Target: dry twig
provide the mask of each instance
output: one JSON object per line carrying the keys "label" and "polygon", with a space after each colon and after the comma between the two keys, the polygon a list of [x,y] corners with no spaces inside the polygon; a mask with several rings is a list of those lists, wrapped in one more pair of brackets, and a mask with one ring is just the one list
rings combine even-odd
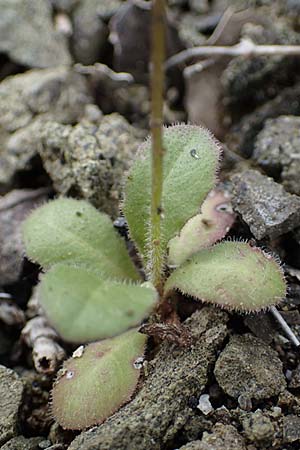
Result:
{"label": "dry twig", "polygon": [[131,74],[124,72],[116,72],[114,71],[104,64],[98,63],[93,64],[95,65],[90,65],[86,66],[78,63],[79,64],[75,64],[74,69],[77,72],[84,75],[90,75],[95,77],[98,81],[103,82],[110,83],[111,86],[114,87],[126,86],[134,82],[134,78]]}
{"label": "dry twig", "polygon": [[190,48],[179,53],[171,57],[166,61],[165,68],[169,69],[196,57],[230,56],[233,57],[242,56],[246,57],[253,56],[273,56],[277,55],[286,56],[300,56],[300,45],[261,45],[255,44],[251,39],[242,39],[238,44],[231,46],[202,46]]}

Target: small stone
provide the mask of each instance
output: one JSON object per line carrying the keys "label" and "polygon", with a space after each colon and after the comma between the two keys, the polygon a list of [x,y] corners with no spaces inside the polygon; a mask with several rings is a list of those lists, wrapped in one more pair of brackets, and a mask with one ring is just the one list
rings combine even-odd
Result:
{"label": "small stone", "polygon": [[259,442],[268,441],[268,444],[270,444],[274,435],[274,427],[271,421],[268,417],[264,415],[262,411],[258,409],[258,410],[248,416],[243,422],[243,426],[246,437],[251,441],[255,442]]}
{"label": "small stone", "polygon": [[283,441],[286,443],[291,443],[300,440],[300,417],[295,415],[291,415],[284,416],[283,421]]}
{"label": "small stone", "polygon": [[245,410],[246,411],[251,411],[252,407],[252,402],[251,398],[246,395],[242,394],[238,397],[238,403],[241,409]]}
{"label": "small stone", "polygon": [[91,104],[87,104],[85,107],[83,120],[84,119],[88,122],[98,124],[100,121],[103,115],[102,111],[101,111],[97,105]]}
{"label": "small stone", "polygon": [[73,352],[72,357],[75,358],[79,358],[83,355],[84,351],[84,346],[82,345],[80,346]]}
{"label": "small stone", "polygon": [[267,237],[273,239],[292,230],[300,225],[300,197],[287,193],[283,187],[269,178],[254,170],[248,170],[232,177],[233,189],[232,205],[235,211],[241,214],[243,220],[247,223],[256,239],[260,240]]}
{"label": "small stone", "polygon": [[39,448],[43,450],[45,449],[49,449],[47,448],[51,447],[51,441],[47,440],[43,440],[43,441],[39,443]]}
{"label": "small stone", "polygon": [[134,361],[133,365],[135,369],[140,370],[143,366],[144,361],[144,357],[140,357],[138,358]]}
{"label": "small stone", "polygon": [[18,414],[21,404],[23,395],[24,387],[23,383],[14,371],[3,366],[0,366],[0,445],[4,444],[16,434],[18,426]]}
{"label": "small stone", "polygon": [[208,394],[202,394],[199,399],[199,401],[197,407],[204,415],[207,415],[211,413],[214,409],[211,404]]}
{"label": "small stone", "polygon": [[269,413],[270,416],[276,419],[280,418],[280,417],[282,413],[282,409],[280,407],[276,406],[272,407],[270,412]]}
{"label": "small stone", "polygon": [[253,157],[266,173],[282,183],[287,191],[295,194],[300,195],[300,181],[299,177],[300,169],[300,117],[294,116],[282,116],[275,119],[270,119],[266,121],[263,130],[257,136],[254,147]]}
{"label": "small stone", "polygon": [[286,388],[286,382],[283,372],[282,363],[278,357],[276,352],[257,338],[249,334],[240,336],[238,335],[233,336],[217,360],[214,372],[218,383],[225,393],[236,399],[245,394],[248,398],[259,400],[277,395]]}
{"label": "small stone", "polygon": [[291,410],[297,408],[299,408],[300,404],[300,401],[298,397],[294,395],[289,391],[287,390],[283,390],[278,397],[278,406],[280,407],[284,410]]}
{"label": "small stone", "polygon": [[[117,71],[122,72],[128,72],[132,74],[137,82],[147,79],[150,53],[150,47],[151,5],[145,1],[128,1],[122,3],[122,5],[113,16],[109,24],[110,30],[109,38],[114,48],[113,68]],[[166,22],[166,57],[171,56],[184,48],[179,38],[176,27],[168,15]],[[98,3],[111,3],[107,1]]]}

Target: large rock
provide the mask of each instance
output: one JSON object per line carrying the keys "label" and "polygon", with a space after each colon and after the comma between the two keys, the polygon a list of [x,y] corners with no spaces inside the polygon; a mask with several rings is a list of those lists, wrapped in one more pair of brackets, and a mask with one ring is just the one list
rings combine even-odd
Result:
{"label": "large rock", "polygon": [[46,170],[53,181],[55,189],[63,195],[71,195],[88,200],[98,208],[112,216],[118,216],[121,189],[124,173],[128,168],[140,142],[137,138],[136,132],[123,117],[116,113],[100,118],[98,125],[84,121],[73,127],[63,125],[53,122],[42,124],[38,133],[40,137],[39,151]]}
{"label": "large rock", "polygon": [[38,0],[0,0],[0,52],[5,53],[13,60],[25,66],[43,68],[71,64],[71,57],[69,53],[67,43],[63,35],[55,31],[52,19],[52,10],[49,2]]}
{"label": "large rock", "polygon": [[19,171],[29,169],[37,152],[36,129],[40,121],[52,120],[63,123],[73,123],[79,120],[84,113],[84,107],[91,102],[85,80],[81,75],[63,67],[59,67],[54,69],[34,70],[5,79],[0,85],[0,187],[7,187],[12,181],[15,174]]}
{"label": "large rock", "polygon": [[282,116],[275,119],[270,119],[266,121],[263,129],[258,135],[255,141],[253,157],[267,174],[281,181],[286,190],[295,194],[300,195],[300,180],[299,176],[300,172],[300,117],[292,116]]}
{"label": "large rock", "polygon": [[243,398],[260,400],[277,395],[286,388],[286,384],[282,363],[273,349],[266,345],[259,339],[249,334],[240,336],[234,335],[220,355],[216,363],[214,372],[218,383],[225,393],[232,397],[237,399],[242,396]]}
{"label": "large rock", "polygon": [[24,387],[23,383],[15,372],[3,366],[0,366],[0,445],[2,445],[10,439],[17,433],[18,425],[18,414],[21,404],[23,395]]}
{"label": "large rock", "polygon": [[185,322],[192,335],[194,344],[187,348],[180,348],[165,342],[153,360],[147,364],[145,381],[139,393],[130,403],[109,419],[102,425],[82,434],[73,441],[69,448],[71,450],[159,450],[165,446],[167,442],[172,442],[175,437],[194,414],[193,409],[189,406],[189,402],[192,397],[198,398],[203,391],[208,380],[207,368],[214,363],[216,352],[222,343],[227,333],[226,321],[228,316],[223,312],[212,308],[207,307],[194,313],[192,317]]}
{"label": "large rock", "polygon": [[300,226],[300,197],[287,193],[283,187],[269,178],[254,170],[248,170],[232,177],[233,189],[232,203],[234,210],[241,214],[242,218],[248,225],[251,231],[256,238],[260,240],[267,237],[273,239],[294,229]]}

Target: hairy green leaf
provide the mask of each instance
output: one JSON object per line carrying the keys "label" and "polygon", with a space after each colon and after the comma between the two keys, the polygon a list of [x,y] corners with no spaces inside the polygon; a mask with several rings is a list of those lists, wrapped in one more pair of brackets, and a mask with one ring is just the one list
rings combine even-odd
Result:
{"label": "hairy green leaf", "polygon": [[212,245],[217,241],[223,238],[229,230],[233,223],[235,218],[230,202],[230,196],[220,190],[212,190],[203,203],[201,209],[201,213],[191,218],[184,226],[180,232],[180,234],[169,241],[168,246],[169,250],[168,263],[171,266],[179,266],[187,259],[199,251]]}
{"label": "hairy green leaf", "polygon": [[62,198],[50,202],[35,210],[24,223],[23,231],[26,250],[29,258],[47,268],[59,262],[70,263],[82,263],[95,270],[116,278],[137,280],[140,278],[129,256],[124,242],[114,229],[110,218],[105,214],[98,212],[89,202],[66,198]]}
{"label": "hairy green leaf", "polygon": [[89,344],[86,348],[77,350],[74,357],[66,361],[53,388],[52,397],[52,410],[55,418],[63,428],[80,430],[102,422],[111,415],[130,399],[136,388],[141,369],[146,337],[135,330],[132,330],[117,337],[100,342]]}
{"label": "hairy green leaf", "polygon": [[279,265],[273,257],[264,253],[261,249],[253,247],[246,243],[238,242],[224,242],[199,252],[172,273],[165,286],[165,292],[177,289],[186,294],[207,302],[220,305],[229,309],[235,309],[241,311],[257,311],[278,303],[285,297],[286,291],[285,280]]}
{"label": "hairy green leaf", "polygon": [[86,342],[110,337],[123,332],[132,327],[138,325],[149,314],[155,303],[157,296],[156,289],[140,285],[129,284],[100,277],[96,274],[81,267],[74,267],[62,264],[58,264],[50,269],[42,278],[40,286],[40,301],[50,321],[63,339],[72,342]]}
{"label": "hairy green leaf", "polygon": [[[164,128],[163,145],[165,150],[163,171],[164,175],[163,189],[162,220],[163,249],[166,249],[168,241],[178,233],[186,221],[197,213],[208,192],[215,186],[219,154],[219,146],[207,130],[198,126],[180,125]],[[128,224],[131,236],[143,256],[147,255],[147,241],[149,237],[148,227],[150,214],[151,192],[151,140],[147,140],[140,148],[140,158],[136,160],[127,179],[125,189],[125,196],[123,208]]]}

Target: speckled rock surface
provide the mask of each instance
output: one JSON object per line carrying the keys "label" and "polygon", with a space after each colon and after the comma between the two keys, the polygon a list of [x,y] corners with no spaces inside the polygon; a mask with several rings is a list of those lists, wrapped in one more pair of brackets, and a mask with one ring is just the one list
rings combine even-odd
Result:
{"label": "speckled rock surface", "polygon": [[70,65],[72,61],[65,38],[55,30],[52,20],[52,9],[49,2],[37,0],[0,0],[0,52],[8,54],[11,59],[23,65],[30,67],[38,67],[42,68],[63,65]]}
{"label": "speckled rock surface", "polygon": [[268,398],[278,394],[285,389],[286,383],[283,371],[282,363],[273,349],[266,345],[259,339],[249,334],[240,336],[234,335],[220,355],[216,363],[214,372],[218,383],[225,393],[237,399],[241,396],[245,398],[254,399],[258,400]]}
{"label": "speckled rock surface", "polygon": [[17,436],[8,441],[7,443],[0,447],[1,450],[41,450],[42,446],[41,448],[39,445],[43,440],[44,442],[44,438],[40,437],[36,437],[27,439],[23,436]]}
{"label": "speckled rock surface", "polygon": [[109,419],[102,425],[82,434],[74,440],[68,450],[131,450],[135,449],[144,450],[159,450],[174,438],[194,413],[189,404],[189,399],[194,396],[199,397],[203,390],[207,381],[207,365],[213,363],[215,359],[215,353],[222,343],[227,333],[226,324],[227,316],[224,312],[207,307],[196,312],[185,322],[194,338],[194,343],[190,348],[184,349],[177,348],[165,342],[156,356],[146,367],[146,378],[140,391],[130,403]]}
{"label": "speckled rock surface", "polygon": [[75,195],[88,200],[103,211],[113,216],[118,214],[121,195],[121,184],[123,179],[124,171],[128,169],[133,156],[136,153],[139,141],[134,130],[123,117],[116,113],[102,117],[98,125],[84,121],[73,127],[51,122],[43,124],[39,132],[41,139],[41,145],[39,151],[46,169],[54,183],[55,190],[64,195]]}
{"label": "speckled rock surface", "polygon": [[9,439],[13,438],[16,433],[18,425],[18,413],[22,400],[24,388],[23,383],[15,372],[12,370],[0,365],[0,445],[6,443]]}
{"label": "speckled rock surface", "polygon": [[300,196],[300,117],[292,116],[282,116],[278,118],[267,120],[263,129],[258,135],[255,142],[253,157],[267,174],[275,178],[276,180],[281,181],[286,190]]}
{"label": "speckled rock surface", "polygon": [[204,432],[201,440],[192,442],[180,448],[180,450],[246,450],[245,442],[243,438],[232,425],[224,425],[218,422],[214,427],[211,433]]}
{"label": "speckled rock surface", "polygon": [[298,441],[299,443],[300,439],[300,418],[299,416],[290,414],[290,415],[285,416],[283,419],[283,441],[286,443],[292,443]]}
{"label": "speckled rock surface", "polygon": [[300,226],[300,197],[287,193],[283,187],[269,178],[254,170],[247,170],[232,177],[233,189],[232,203],[234,210],[240,214],[249,227],[254,236],[260,240],[267,237],[271,238],[275,238],[292,230]]}
{"label": "speckled rock surface", "polygon": [[85,105],[91,102],[86,83],[82,76],[66,68],[61,67],[53,69],[34,70],[8,78],[0,84],[0,186],[10,184],[16,172],[30,168],[32,159],[36,154],[36,138],[38,123],[45,120],[55,120],[62,123],[74,123],[83,115]]}
{"label": "speckled rock surface", "polygon": [[251,442],[256,442],[261,444],[265,443],[270,444],[273,438],[275,429],[273,424],[270,418],[264,415],[262,411],[258,409],[254,413],[250,413],[243,421],[243,427],[245,435]]}
{"label": "speckled rock surface", "polygon": [[233,125],[226,137],[226,142],[229,148],[238,152],[247,157],[251,156],[253,152],[255,139],[257,135],[262,129],[266,120],[271,118],[275,118],[281,115],[300,115],[300,83],[296,83],[294,86],[281,89],[278,95],[273,99],[268,101],[250,113],[243,116],[241,120],[237,124]]}

